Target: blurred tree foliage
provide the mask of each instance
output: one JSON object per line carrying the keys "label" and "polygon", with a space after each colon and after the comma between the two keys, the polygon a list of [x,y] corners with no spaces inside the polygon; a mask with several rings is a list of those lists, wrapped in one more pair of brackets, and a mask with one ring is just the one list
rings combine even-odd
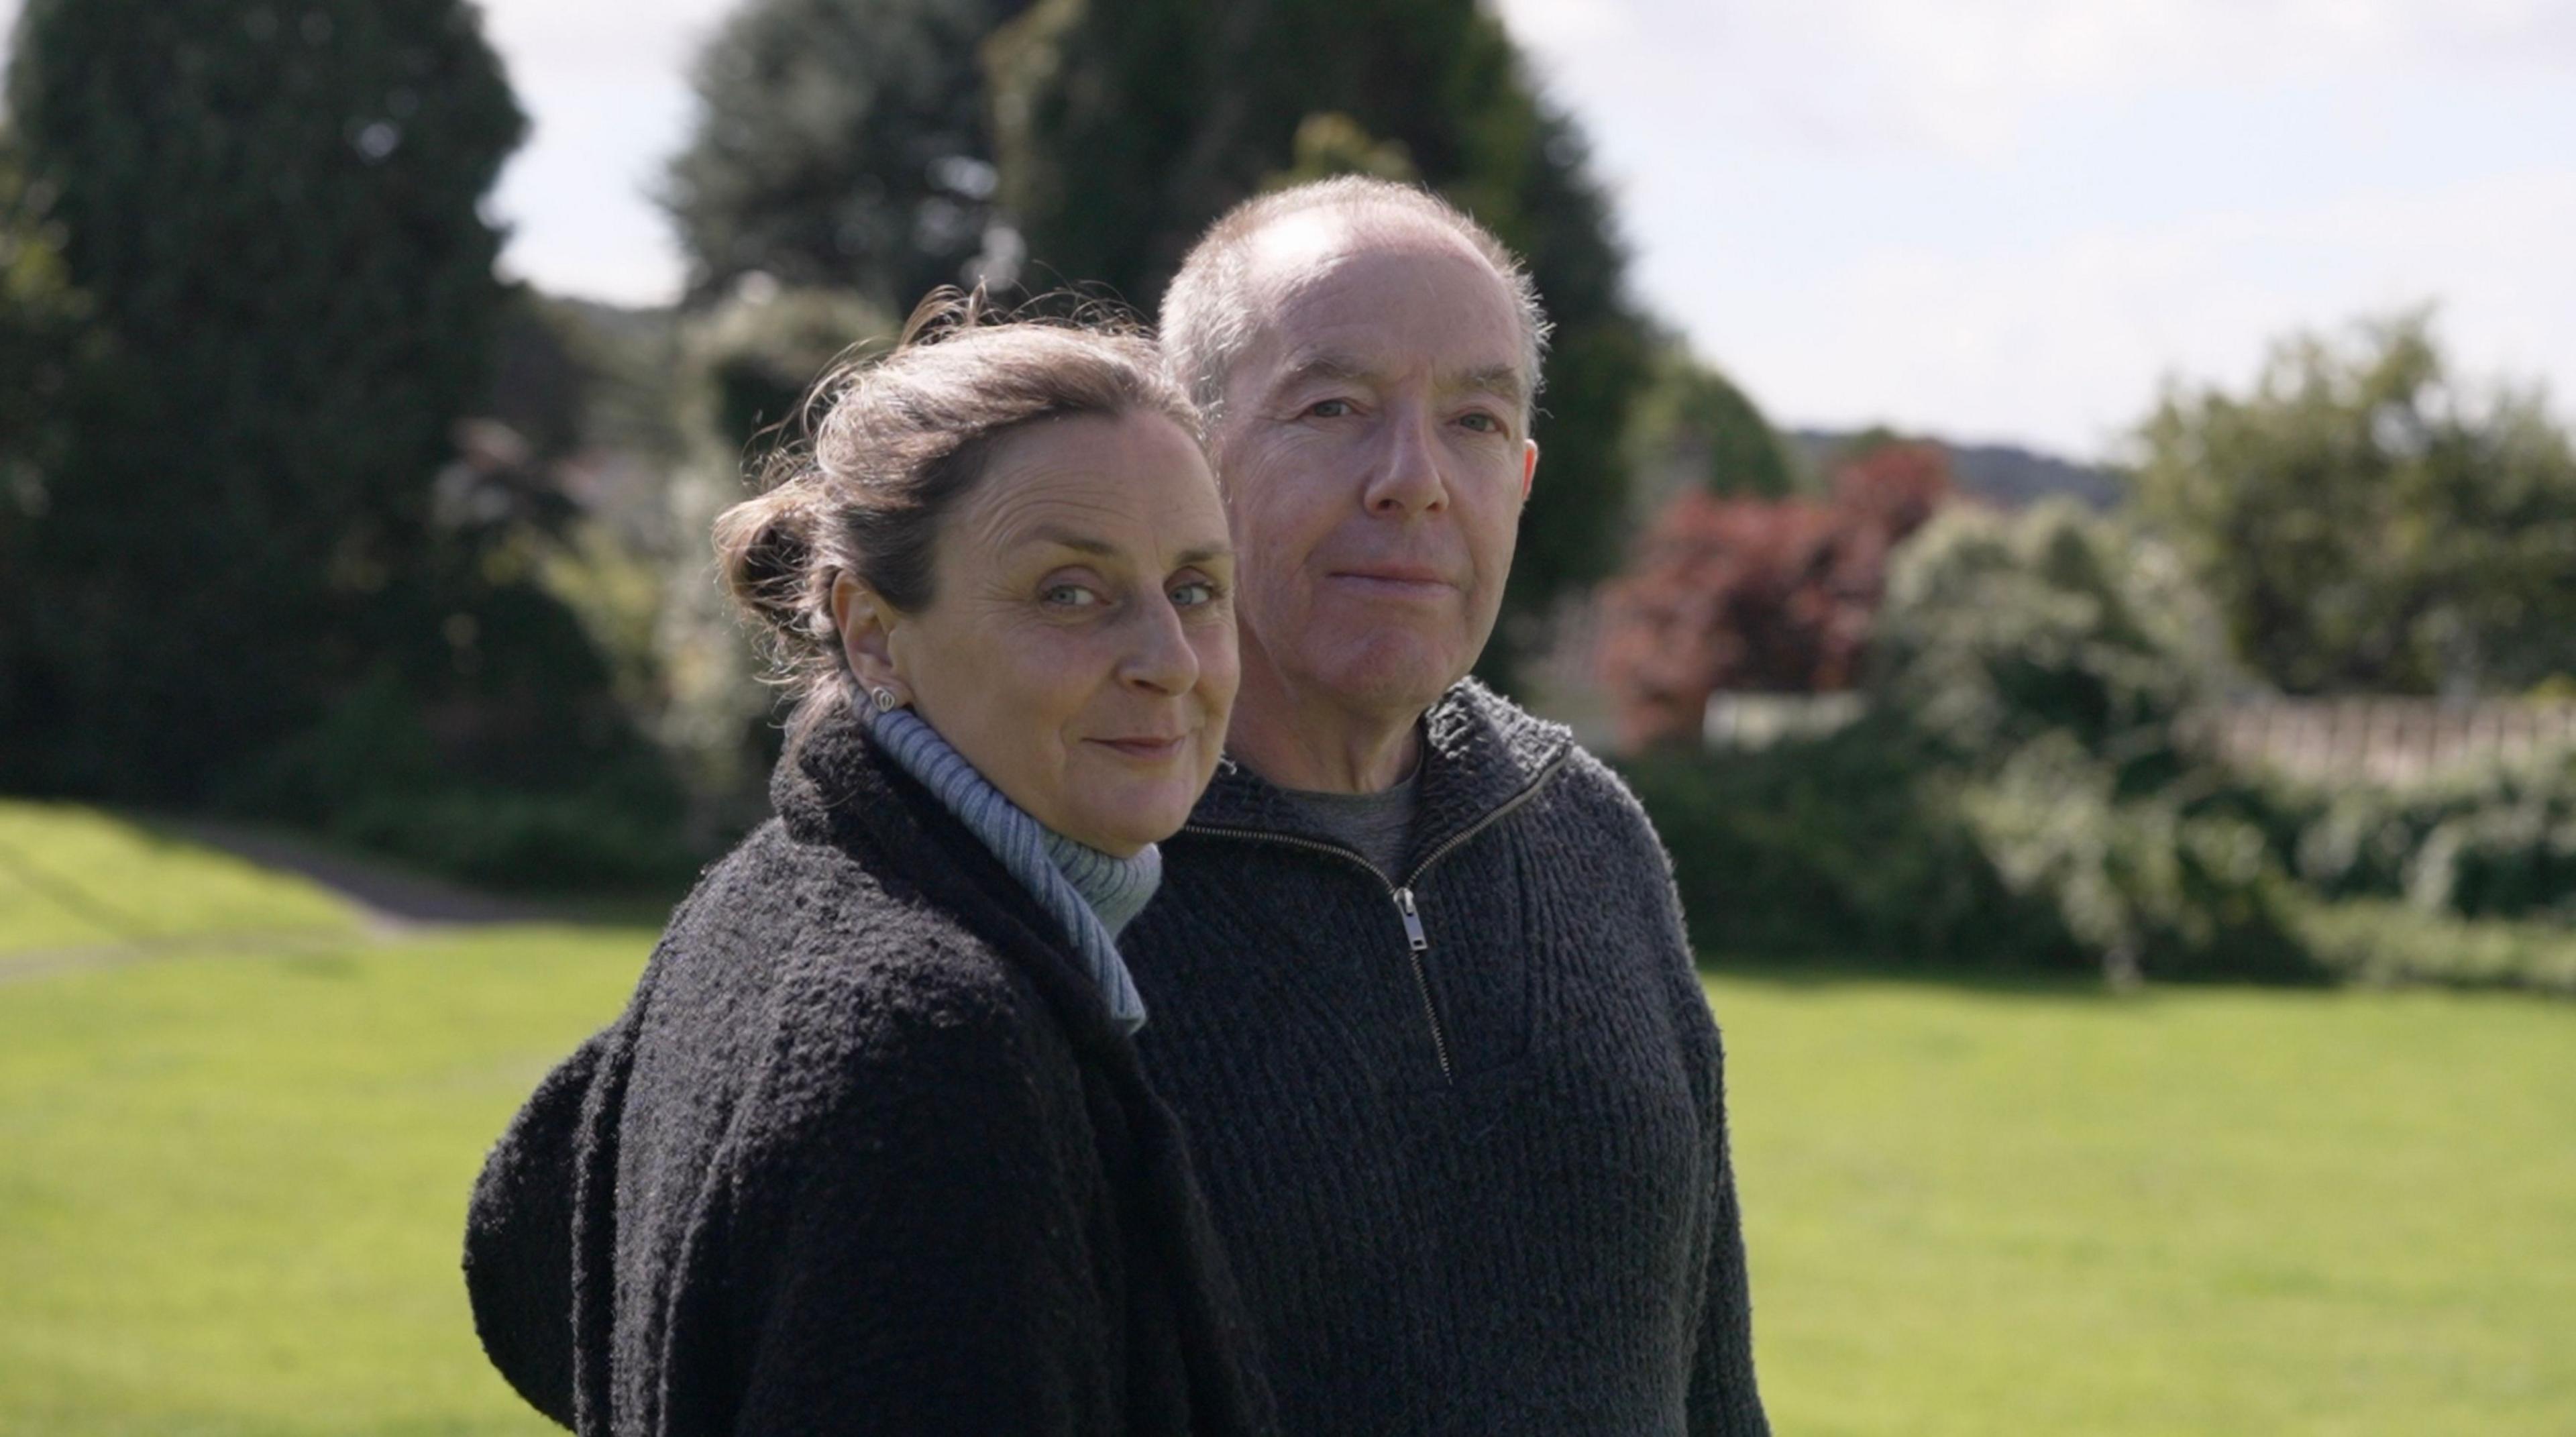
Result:
{"label": "blurred tree foliage", "polygon": [[1945,458],[1931,445],[1904,445],[1873,449],[1835,472],[1832,499],[1720,497],[1701,487],[1676,496],[1647,532],[1626,572],[1604,588],[1600,672],[1616,708],[1623,747],[1697,742],[1708,701],[1720,689],[1803,694],[1854,688],[1886,584],[1890,553],[1925,523],[1952,491]]}
{"label": "blurred tree foliage", "polygon": [[1796,487],[1794,467],[1787,447],[1752,400],[1722,372],[1697,360],[1678,338],[1665,338],[1655,350],[1649,382],[1637,397],[1629,428],[1626,460],[1635,480],[1635,500],[1657,509],[1677,494],[1695,489],[1726,496],[1784,498]]}
{"label": "blurred tree foliage", "polygon": [[150,0],[29,0],[14,37],[7,96],[28,186],[105,353],[81,368],[61,400],[65,445],[25,544],[35,609],[21,612],[0,739],[0,785],[165,803],[227,802],[301,818],[345,817],[367,802],[402,816],[431,794],[456,807],[480,793],[564,794],[587,783],[648,806],[655,780],[577,622],[537,584],[523,519],[524,439],[458,424],[482,402],[510,298],[492,272],[500,237],[478,208],[526,127],[473,6],[460,0],[311,0],[293,5],[169,5]]}
{"label": "blurred tree foliage", "polygon": [[2285,917],[2286,880],[2261,828],[2224,777],[2197,765],[2175,740],[2173,719],[2227,680],[2199,600],[2172,554],[2062,502],[2011,516],[1951,505],[1894,555],[1871,638],[1868,714],[1854,727],[1749,753],[1662,751],[1631,763],[1631,776],[1672,850],[1697,941],[1717,949],[1848,952],[1997,964],[2096,965],[2112,977],[2308,977],[2307,956]]}
{"label": "blurred tree foliage", "polygon": [[70,287],[60,252],[61,226],[47,216],[50,192],[31,194],[7,129],[0,126],[0,374],[9,377],[0,387],[0,594],[13,576],[24,577],[23,558],[15,555],[13,545],[45,510],[63,436],[60,409],[88,344],[81,296]]}
{"label": "blurred tree foliage", "polygon": [[2277,346],[2252,394],[2172,386],[2143,427],[2135,493],[2142,515],[2172,538],[2217,603],[2237,653],[2265,677],[2294,694],[2339,691],[2471,693],[2576,670],[2576,456],[2534,392],[2477,393],[2453,377],[2422,312],[2364,325],[2353,343],[2303,334]]}
{"label": "blurred tree foliage", "polygon": [[986,248],[996,185],[976,50],[993,28],[1026,6],[1027,0],[753,0],[732,14],[696,62],[700,111],[695,131],[668,171],[664,198],[690,257],[690,301],[703,305],[746,274],[765,273],[790,286],[850,288],[889,312],[903,313],[937,284],[973,283],[968,267]]}
{"label": "blurred tree foliage", "polygon": [[1577,128],[1539,96],[1501,22],[1477,0],[1390,0],[1358,6],[1322,0],[1129,0],[1041,0],[988,46],[1002,200],[1025,242],[1032,272],[1055,282],[1097,283],[1149,311],[1193,240],[1225,208],[1281,179],[1348,171],[1411,173],[1477,217],[1527,260],[1555,326],[1538,434],[1545,451],[1486,675],[1506,682],[1555,600],[1610,569],[1626,508],[1627,470],[1622,444],[1631,403],[1650,373],[1652,338],[1623,292],[1625,260]]}
{"label": "blurred tree foliage", "polygon": [[887,347],[899,328],[894,318],[847,291],[752,285],[689,320],[680,337],[684,429],[691,438],[668,495],[675,544],[665,578],[657,641],[666,686],[656,734],[676,759],[692,800],[691,835],[703,843],[719,842],[766,815],[765,777],[781,738],[771,690],[765,687],[730,598],[715,580],[708,538],[717,514],[755,492],[759,466],[780,447],[804,440],[804,401],[821,375],[856,346]]}
{"label": "blurred tree foliage", "polygon": [[1895,561],[1873,636],[1873,681],[1879,694],[1959,760],[1990,769],[2030,743],[2058,734],[2120,773],[2123,793],[2153,789],[2171,780],[2177,763],[2174,724],[2192,706],[2221,694],[2229,676],[2209,605],[2172,551],[2061,499],[2012,516],[1955,506],[1925,528]]}

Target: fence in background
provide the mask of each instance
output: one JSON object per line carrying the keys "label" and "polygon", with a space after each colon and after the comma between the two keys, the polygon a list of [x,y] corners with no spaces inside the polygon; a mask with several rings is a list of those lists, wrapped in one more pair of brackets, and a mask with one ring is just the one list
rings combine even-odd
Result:
{"label": "fence in background", "polygon": [[[2194,715],[2184,722],[2185,739],[2239,769],[2262,769],[2307,781],[2406,784],[2443,769],[2512,760],[2547,751],[2576,750],[2576,701],[2496,700],[2467,703],[2378,697],[2349,699],[2241,701]],[[1710,696],[1702,736],[1711,749],[1762,749],[1785,738],[1818,736],[1858,719],[1863,702],[1857,693],[1806,695],[1721,692]]]}
{"label": "fence in background", "polygon": [[2544,751],[2576,749],[2576,701],[2496,700],[2467,703],[2387,698],[2242,702],[2198,716],[2187,727],[2188,736],[2233,766],[2268,769],[2294,778],[2325,783],[2360,781],[2402,785],[2443,769],[2517,759]]}

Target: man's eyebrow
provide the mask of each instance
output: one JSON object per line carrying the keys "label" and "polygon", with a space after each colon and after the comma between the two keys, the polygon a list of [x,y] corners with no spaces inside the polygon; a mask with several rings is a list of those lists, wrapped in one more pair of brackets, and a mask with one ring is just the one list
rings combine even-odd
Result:
{"label": "man's eyebrow", "polygon": [[1450,376],[1449,386],[1454,392],[1488,393],[1504,399],[1516,407],[1526,404],[1527,385],[1518,365],[1503,364],[1476,367]]}
{"label": "man's eyebrow", "polygon": [[1283,389],[1314,380],[1360,381],[1373,377],[1368,367],[1356,359],[1346,355],[1330,352],[1318,352],[1306,356],[1285,370],[1280,377],[1277,387]]}
{"label": "man's eyebrow", "polygon": [[1175,557],[1176,566],[1192,566],[1218,559],[1231,559],[1235,553],[1231,545],[1221,543],[1197,546],[1184,551]]}

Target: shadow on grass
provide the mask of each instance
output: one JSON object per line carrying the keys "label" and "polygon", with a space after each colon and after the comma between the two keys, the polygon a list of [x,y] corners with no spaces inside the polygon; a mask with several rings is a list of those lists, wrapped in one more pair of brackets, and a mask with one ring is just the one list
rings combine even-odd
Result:
{"label": "shadow on grass", "polygon": [[326,889],[361,911],[372,925],[383,930],[535,923],[606,927],[663,926],[687,885],[641,891],[544,892],[497,895],[405,867],[387,858],[320,835],[266,825],[191,816],[127,813],[125,819],[166,840],[215,849],[263,868],[292,873]]}
{"label": "shadow on grass", "polygon": [[1703,952],[1697,956],[1700,976],[1791,989],[1826,989],[1864,985],[1938,988],[1999,998],[2108,1005],[2150,1000],[2158,995],[2214,991],[2317,992],[2339,986],[2335,975],[2327,971],[2281,978],[2147,976],[2144,980],[2114,983],[2100,974],[2066,970],[1927,962],[1892,958],[1875,961],[1847,956],[1810,957]]}

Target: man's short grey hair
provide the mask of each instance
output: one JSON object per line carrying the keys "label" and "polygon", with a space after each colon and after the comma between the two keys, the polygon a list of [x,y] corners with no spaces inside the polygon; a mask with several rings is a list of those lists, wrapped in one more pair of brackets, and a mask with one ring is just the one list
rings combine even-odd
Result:
{"label": "man's short grey hair", "polygon": [[1323,211],[1363,219],[1424,222],[1461,240],[1489,264],[1513,300],[1520,331],[1525,409],[1535,405],[1550,328],[1535,285],[1519,258],[1472,216],[1422,187],[1361,176],[1343,176],[1288,188],[1242,202],[1215,221],[1188,254],[1161,301],[1159,333],[1166,367],[1198,405],[1209,438],[1221,424],[1231,370],[1255,335],[1260,318],[1252,290],[1252,240],[1267,227],[1293,217]]}

